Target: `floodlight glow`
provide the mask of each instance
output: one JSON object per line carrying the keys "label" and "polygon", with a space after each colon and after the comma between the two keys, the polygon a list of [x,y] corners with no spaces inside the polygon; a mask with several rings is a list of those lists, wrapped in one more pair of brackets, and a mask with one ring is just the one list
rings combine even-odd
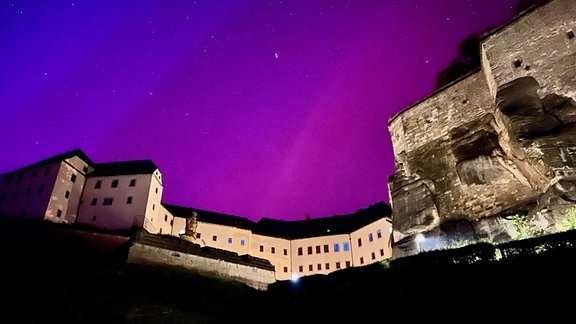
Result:
{"label": "floodlight glow", "polygon": [[299,279],[299,277],[297,273],[292,273],[291,280],[292,282],[296,283]]}

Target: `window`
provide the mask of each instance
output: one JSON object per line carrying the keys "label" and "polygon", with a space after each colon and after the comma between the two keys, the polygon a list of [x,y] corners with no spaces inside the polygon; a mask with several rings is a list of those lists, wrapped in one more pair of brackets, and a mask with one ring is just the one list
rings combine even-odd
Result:
{"label": "window", "polygon": [[67,200],[70,196],[70,193],[71,192],[67,191],[65,193],[65,197]]}
{"label": "window", "polygon": [[362,246],[362,242],[361,238],[358,238],[358,247],[361,247]]}
{"label": "window", "polygon": [[158,193],[158,188],[155,188],[155,193]]}
{"label": "window", "polygon": [[316,254],[320,254],[321,252],[321,248],[318,244],[318,246],[316,246]]}
{"label": "window", "polygon": [[274,254],[275,254],[275,247],[271,247],[271,253]]}
{"label": "window", "polygon": [[299,272],[303,272],[303,266],[299,266]]}
{"label": "window", "polygon": [[103,205],[112,205],[113,201],[113,198],[104,198]]}
{"label": "window", "polygon": [[571,30],[567,32],[567,35],[568,39],[572,39],[576,36],[575,35],[574,31]]}
{"label": "window", "polygon": [[372,242],[373,240],[373,234],[371,233],[370,232],[368,236],[369,238],[369,242]]}
{"label": "window", "polygon": [[116,179],[112,181],[111,188],[117,188],[118,186],[118,180]]}
{"label": "window", "polygon": [[232,238],[228,238],[227,242],[228,240],[228,244],[232,244],[233,241]]}
{"label": "window", "polygon": [[96,221],[96,216],[92,216],[92,221]]}
{"label": "window", "polygon": [[173,226],[173,220],[174,219],[170,220],[170,226]]}
{"label": "window", "polygon": [[324,245],[324,253],[328,253],[329,251],[329,245],[325,244],[327,245]]}
{"label": "window", "polygon": [[330,269],[330,264],[329,263],[325,263],[325,269],[328,270]]}
{"label": "window", "polygon": [[360,257],[360,264],[364,264],[364,258],[362,257]]}
{"label": "window", "polygon": [[8,176],[5,178],[5,182],[6,184],[10,184],[12,180],[12,176]]}
{"label": "window", "polygon": [[217,236],[215,235],[213,235],[212,239],[213,241],[217,241]]}
{"label": "window", "polygon": [[168,221],[168,217],[165,213],[165,218],[164,219],[166,223]]}
{"label": "window", "polygon": [[130,187],[134,187],[136,184],[136,179],[131,179],[129,185]]}
{"label": "window", "polygon": [[336,269],[340,269],[341,267],[341,266],[340,262],[336,262]]}
{"label": "window", "polygon": [[321,270],[322,268],[321,264],[317,264],[317,270]]}
{"label": "window", "polygon": [[0,195],[0,202],[3,202],[5,198],[5,196],[4,195]]}
{"label": "window", "polygon": [[72,174],[71,177],[71,182],[75,182],[77,177],[75,174]]}
{"label": "window", "polygon": [[382,237],[382,233],[380,229],[378,229],[377,232],[377,238],[381,238]]}
{"label": "window", "polygon": [[32,178],[36,178],[38,174],[38,170],[34,170],[32,174]]}
{"label": "window", "polygon": [[31,188],[27,188],[26,191],[25,195],[28,196],[29,196],[31,192]]}
{"label": "window", "polygon": [[128,204],[132,204],[133,200],[133,197],[132,196],[128,196],[127,199],[126,203]]}
{"label": "window", "polygon": [[21,182],[23,178],[23,175],[21,174],[19,174],[17,179],[19,183],[20,182]]}
{"label": "window", "polygon": [[44,175],[48,175],[50,173],[50,169],[48,166],[44,171]]}
{"label": "window", "polygon": [[349,251],[349,244],[348,242],[344,242],[343,245],[343,250],[345,251]]}
{"label": "window", "polygon": [[262,252],[264,252],[264,246],[262,245],[259,246],[259,251]]}
{"label": "window", "polygon": [[384,250],[382,249],[380,249],[380,256],[384,256]]}
{"label": "window", "polygon": [[82,166],[84,167],[82,168],[84,173],[86,173],[88,170],[88,166],[84,165],[86,166]]}
{"label": "window", "polygon": [[201,238],[201,233],[196,233],[196,238],[199,239]]}
{"label": "window", "polygon": [[346,261],[345,264],[347,269],[348,268],[351,266],[350,261]]}
{"label": "window", "polygon": [[97,203],[97,198],[92,198],[91,202],[91,206],[95,206]]}
{"label": "window", "polygon": [[243,246],[245,245],[245,240],[243,239],[241,240],[240,241],[240,245]]}
{"label": "window", "polygon": [[284,274],[285,273],[289,272],[288,271],[288,267],[283,267]]}
{"label": "window", "polygon": [[153,204],[152,209],[153,210],[155,210],[155,204]]}
{"label": "window", "polygon": [[62,210],[58,209],[57,212],[56,216],[59,217],[61,217],[62,213]]}
{"label": "window", "polygon": [[309,271],[313,271],[313,266],[311,263],[309,266]]}
{"label": "window", "polygon": [[287,249],[284,249],[283,252],[284,255],[287,255]]}
{"label": "window", "polygon": [[312,247],[313,246],[309,246],[307,250],[308,250],[308,254],[311,255],[313,250]]}
{"label": "window", "polygon": [[42,193],[44,190],[45,186],[44,185],[40,185],[39,189],[38,190],[39,193]]}
{"label": "window", "polygon": [[340,248],[339,244],[337,243],[335,243],[334,246],[334,252],[339,252]]}
{"label": "window", "polygon": [[13,200],[14,199],[17,197],[17,192],[15,192],[17,191],[13,192],[11,196]]}
{"label": "window", "polygon": [[298,254],[299,256],[303,255],[303,251],[302,247],[299,247],[298,250]]}
{"label": "window", "polygon": [[374,252],[371,253],[372,260],[376,259],[376,256]]}
{"label": "window", "polygon": [[101,180],[99,180],[95,183],[95,187],[93,188],[99,189],[97,188],[101,188],[101,184],[102,184]]}

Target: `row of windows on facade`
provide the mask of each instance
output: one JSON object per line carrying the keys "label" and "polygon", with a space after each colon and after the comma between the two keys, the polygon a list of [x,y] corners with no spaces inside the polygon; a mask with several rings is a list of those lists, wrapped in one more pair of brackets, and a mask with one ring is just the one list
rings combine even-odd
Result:
{"label": "row of windows on facade", "polygon": [[[315,271],[314,269],[314,265],[309,263],[308,267],[308,271],[313,272],[311,271]],[[316,266],[316,270],[319,271],[323,270],[322,268],[322,264],[318,263]],[[337,269],[341,269],[341,262],[335,262],[335,268]],[[324,270],[330,270],[330,263],[325,263],[324,266]],[[372,251],[371,256],[372,260],[376,260],[376,253]],[[300,273],[304,272],[304,266],[300,264],[299,269]],[[385,254],[384,249],[380,249],[379,251],[382,258]],[[346,268],[349,268],[351,265],[350,261],[345,261]],[[364,257],[360,257],[359,262],[360,260],[360,264],[364,264],[365,262]],[[288,267],[284,267],[283,271],[286,273],[288,272]]]}
{"label": "row of windows on facade", "polygon": [[[344,252],[349,250],[349,242],[343,242],[342,245]],[[334,243],[334,252],[340,252],[340,243]],[[323,253],[329,253],[329,245],[324,243],[323,248]],[[322,253],[322,247],[318,244],[315,248],[316,254]],[[313,246],[308,246],[307,251],[309,255],[313,254]],[[374,239],[373,233],[369,233],[367,237],[371,243]],[[303,255],[303,247],[298,247],[298,255],[301,256]],[[382,233],[379,228],[377,231],[377,237],[378,239],[382,238]],[[270,247],[270,253],[275,255],[276,251],[275,247]],[[264,245],[259,245],[259,251],[264,253]],[[358,247],[362,247],[362,242],[361,238],[358,238]],[[240,245],[243,246],[245,245],[245,239],[240,239]],[[229,237],[227,240],[229,245],[233,243],[233,239]],[[217,235],[212,235],[212,241],[217,241]],[[196,233],[196,238],[199,239],[201,238],[201,233]],[[284,249],[284,255],[287,255],[287,249]]]}
{"label": "row of windows on facade", "polygon": [[[4,179],[4,183],[6,184],[10,184],[13,180],[13,175],[9,174],[11,175],[7,175]],[[25,173],[18,173],[20,174],[14,176],[16,176],[16,182],[20,182],[24,179]],[[36,178],[39,174],[40,170],[36,169],[35,169],[31,171],[31,178]],[[50,174],[51,168],[47,167],[43,170],[43,174],[46,176]],[[74,173],[71,178],[72,183],[73,182],[75,181],[77,176]],[[84,172],[87,172],[88,168],[87,166],[84,166],[83,169]]]}
{"label": "row of windows on facade", "polygon": [[[95,215],[92,216],[92,221],[96,221],[97,220],[97,216]],[[165,215],[164,220],[166,222],[168,222],[168,215]],[[170,220],[170,226],[173,226],[173,220]],[[152,217],[151,220],[152,223],[154,221]]]}
{"label": "row of windows on facade", "polygon": [[[117,188],[119,183],[119,181],[118,179],[114,179],[111,183],[111,188]],[[98,189],[102,187],[102,180],[97,180],[94,187],[96,189]],[[136,186],[136,179],[131,179],[129,185],[129,187],[133,187]],[[157,190],[156,188],[156,194],[157,192],[158,188]]]}
{"label": "row of windows on facade", "polygon": [[[32,192],[32,188],[28,187],[24,192],[25,197],[29,197],[30,196]],[[10,198],[13,200],[17,198],[18,196],[18,191],[15,191],[10,194]],[[40,185],[38,188],[38,193],[42,193],[44,191],[45,187],[44,185]],[[70,196],[70,191],[66,191],[64,196],[67,200]],[[5,199],[6,198],[5,195],[0,195],[0,203],[2,203]]]}

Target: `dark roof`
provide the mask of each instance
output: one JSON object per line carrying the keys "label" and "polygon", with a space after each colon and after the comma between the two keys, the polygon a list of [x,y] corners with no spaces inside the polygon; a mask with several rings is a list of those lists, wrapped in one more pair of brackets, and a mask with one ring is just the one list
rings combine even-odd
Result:
{"label": "dark roof", "polygon": [[274,237],[290,239],[296,239],[329,235],[346,234],[350,233],[375,221],[385,217],[391,218],[391,209],[389,204],[383,202],[379,202],[365,209],[360,210],[353,214],[342,215],[298,221],[287,221],[264,218],[255,223],[246,218],[179,206],[163,203],[163,206],[175,216],[180,217],[187,218],[192,215],[192,211],[196,211],[198,221],[236,227],[251,230],[252,233]]}
{"label": "dark roof", "polygon": [[384,217],[391,218],[391,209],[390,205],[383,202],[379,202],[369,207],[358,211],[352,214],[341,215],[297,221],[283,221],[266,218],[262,218],[256,225],[252,231],[254,234],[258,234],[275,237],[290,239],[296,239],[329,235],[348,234]]}
{"label": "dark roof", "polygon": [[48,158],[35,163],[16,170],[12,171],[6,174],[13,173],[23,171],[28,169],[32,169],[41,166],[51,164],[57,162],[61,162],[67,159],[77,156],[86,162],[91,166],[94,166],[94,164],[91,160],[83,151],[79,149],[68,151]]}
{"label": "dark roof", "polygon": [[163,206],[175,216],[186,218],[191,217],[193,210],[197,215],[197,220],[203,222],[228,226],[244,229],[250,230],[254,227],[255,223],[247,218],[231,215],[214,212],[198,209],[178,206],[170,204],[162,203]]}
{"label": "dark roof", "polygon": [[103,176],[126,175],[147,174],[151,174],[155,172],[158,168],[151,160],[134,160],[136,161],[113,162],[103,163],[99,163],[94,165],[94,171],[88,176]]}

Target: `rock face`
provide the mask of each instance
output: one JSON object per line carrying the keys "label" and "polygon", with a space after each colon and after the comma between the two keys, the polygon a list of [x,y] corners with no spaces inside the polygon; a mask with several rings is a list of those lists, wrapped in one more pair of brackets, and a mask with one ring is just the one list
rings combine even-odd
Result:
{"label": "rock face", "polygon": [[545,231],[553,231],[554,225],[576,201],[576,36],[576,6],[573,0],[555,0],[524,14],[485,38],[481,43],[481,69],[437,91],[431,96],[396,115],[388,122],[395,158],[395,174],[389,178],[390,202],[392,206],[395,237],[394,257],[412,254],[420,250],[424,236],[427,248],[441,247],[451,240],[464,239],[498,241],[510,239],[510,232],[501,217],[519,212],[526,213],[529,220]]}

